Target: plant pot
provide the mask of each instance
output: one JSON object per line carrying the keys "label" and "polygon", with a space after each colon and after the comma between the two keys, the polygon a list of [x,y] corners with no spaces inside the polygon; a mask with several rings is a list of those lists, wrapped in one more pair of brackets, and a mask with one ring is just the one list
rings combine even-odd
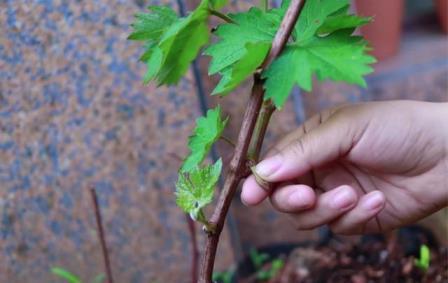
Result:
{"label": "plant pot", "polygon": [[435,3],[439,22],[443,30],[447,35],[448,33],[448,0],[436,0]]}
{"label": "plant pot", "polygon": [[373,49],[371,52],[379,61],[384,60],[393,56],[399,51],[402,29],[402,24],[404,5],[404,0],[374,0],[355,0],[355,10],[362,16],[373,17],[372,22],[362,27],[361,28],[361,32],[369,42]]}
{"label": "plant pot", "polygon": [[[267,262],[280,258],[284,260],[285,264],[275,277],[265,281],[257,281],[254,276],[257,272],[249,256],[243,259],[238,265],[231,283],[256,283],[260,282],[275,283],[298,283],[373,282],[448,282],[448,273],[446,259],[447,249],[439,247],[438,243],[431,231],[422,227],[414,225],[400,229],[397,233],[395,248],[393,252],[389,254],[387,250],[389,245],[383,235],[373,235],[363,236],[359,241],[353,242],[344,241],[336,236],[330,242],[323,244],[312,242],[294,243],[282,243],[259,248],[257,253],[268,255]],[[423,243],[431,248],[431,261],[430,268],[425,272],[415,266],[414,261],[419,257],[420,247]],[[297,272],[305,277],[294,276]]]}

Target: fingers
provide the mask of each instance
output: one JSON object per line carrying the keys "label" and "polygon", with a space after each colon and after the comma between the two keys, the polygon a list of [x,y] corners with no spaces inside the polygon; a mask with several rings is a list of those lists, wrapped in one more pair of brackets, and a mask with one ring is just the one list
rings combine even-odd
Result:
{"label": "fingers", "polygon": [[383,193],[379,191],[374,191],[362,196],[359,201],[357,205],[352,209],[336,220],[329,225],[332,231],[338,234],[356,234],[363,233],[364,228],[366,223],[380,213],[384,207],[386,202],[385,197]]}
{"label": "fingers", "polygon": [[325,224],[327,224],[340,217],[345,213],[349,211],[357,205],[358,197],[355,189],[346,185],[344,185],[320,195],[312,208],[295,214],[290,214],[294,222],[297,229],[302,230],[314,229]]}
{"label": "fingers", "polygon": [[[278,187],[274,188],[273,191],[268,191],[260,186],[256,181],[254,176],[250,175],[243,184],[242,189],[241,196],[241,200],[245,205],[250,206],[258,205],[260,203],[271,194],[276,198],[279,194],[278,204],[283,202],[283,196],[288,193],[283,191],[291,192],[295,190],[303,194],[302,198],[305,198],[310,201],[315,202],[315,194],[312,188],[312,181],[310,176],[304,176],[293,181],[301,185],[293,185],[285,186],[287,185],[278,184]],[[297,207],[297,204],[294,205]],[[281,209],[278,210],[282,211]]]}
{"label": "fingers", "polygon": [[255,169],[260,176],[267,181],[272,182],[277,182],[286,181],[302,175],[313,169],[329,162],[333,161],[347,153],[353,144],[354,139],[353,132],[348,126],[348,122],[343,119],[330,119],[313,130],[292,142],[278,153],[265,159],[257,165]]}
{"label": "fingers", "polygon": [[316,195],[313,189],[306,185],[288,185],[277,189],[272,193],[271,200],[272,205],[278,210],[282,212],[291,213],[302,211],[310,208],[314,206],[316,202]]}
{"label": "fingers", "polygon": [[[362,196],[358,200],[358,196],[354,188],[350,186],[343,185],[318,196],[312,188],[306,185],[288,185],[278,188],[273,191],[270,198],[273,206],[280,212],[289,213],[293,220],[297,229],[304,230],[313,229],[326,224],[329,224],[332,231],[338,234],[359,234],[364,232],[365,225],[382,211],[386,202],[384,194],[379,191],[374,191]],[[253,176],[250,176],[243,186],[242,199],[246,205],[256,205],[265,199],[268,193],[257,185]]]}
{"label": "fingers", "polygon": [[327,121],[330,116],[337,111],[340,107],[338,108],[334,108],[322,111],[312,117],[304,123],[296,130],[290,133],[285,136],[275,145],[267,152],[266,157],[268,157],[280,152],[293,142],[303,137],[307,133],[311,131],[317,127],[324,122]]}
{"label": "fingers", "polygon": [[[310,119],[305,122],[299,129],[291,133],[286,136],[280,141],[268,152],[266,156],[281,155],[284,150],[291,144],[295,141],[299,140],[307,133],[308,133],[316,128],[328,119],[338,108],[334,108],[332,109],[326,110],[314,116]],[[247,205],[256,205],[263,201],[269,194],[264,190],[255,182],[255,178],[251,176],[246,179],[243,185],[241,196],[241,201]]]}
{"label": "fingers", "polygon": [[250,206],[254,205],[258,205],[260,203],[268,196],[268,192],[258,185],[253,175],[250,175],[245,181],[243,184],[242,188],[241,197],[241,201],[246,205]]}

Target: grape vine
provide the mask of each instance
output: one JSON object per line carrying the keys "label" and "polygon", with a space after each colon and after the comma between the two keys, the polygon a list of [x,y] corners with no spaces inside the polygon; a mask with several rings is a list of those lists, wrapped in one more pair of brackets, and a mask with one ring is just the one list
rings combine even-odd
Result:
{"label": "grape vine", "polygon": [[[373,70],[371,66],[375,59],[367,53],[369,49],[367,42],[361,37],[352,34],[356,28],[369,22],[370,18],[363,18],[349,13],[349,0],[284,0],[279,8],[269,8],[269,1],[261,1],[261,8],[253,7],[247,11],[234,13],[225,13],[220,10],[228,3],[224,0],[202,0],[195,10],[180,18],[171,8],[164,6],[149,6],[149,12],[137,14],[132,25],[133,30],[128,39],[144,42],[145,50],[140,59],[149,67],[143,79],[147,83],[154,81],[158,86],[176,84],[186,73],[190,64],[199,56],[210,56],[211,61],[208,71],[209,75],[219,75],[221,79],[211,94],[225,96],[231,93],[243,82],[249,79],[253,79],[253,86],[234,151],[213,215],[208,218],[202,209],[213,202],[214,191],[222,170],[223,163],[219,159],[215,164],[207,165],[204,161],[212,146],[220,137],[228,119],[223,117],[219,105],[209,110],[205,116],[197,119],[195,129],[188,142],[189,154],[183,161],[176,186],[176,204],[194,220],[203,224],[207,233],[207,241],[201,267],[199,282],[203,283],[210,282],[219,238],[233,196],[240,181],[249,174],[250,168],[257,160],[271,115],[275,109],[282,109],[292,89],[296,85],[306,91],[312,91],[313,77],[320,81],[327,80],[340,81],[365,86],[364,76]],[[210,28],[207,21],[211,17],[218,17],[223,22],[215,28]]]}

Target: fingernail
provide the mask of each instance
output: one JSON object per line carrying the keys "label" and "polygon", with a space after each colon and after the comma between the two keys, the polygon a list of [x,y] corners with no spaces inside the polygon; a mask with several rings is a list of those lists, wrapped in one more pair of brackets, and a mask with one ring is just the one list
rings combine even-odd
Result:
{"label": "fingernail", "polygon": [[293,208],[298,209],[308,208],[310,205],[310,201],[305,198],[304,197],[302,193],[298,192],[294,192],[289,195],[288,198],[288,205]]}
{"label": "fingernail", "polygon": [[382,193],[380,192],[374,192],[369,194],[371,195],[366,199],[364,204],[362,205],[368,210],[376,210],[382,206],[383,206],[384,202],[384,197]]}
{"label": "fingernail", "polygon": [[268,158],[260,162],[255,168],[257,174],[264,178],[268,177],[277,171],[280,166],[282,162],[281,158],[278,154]]}
{"label": "fingernail", "polygon": [[332,204],[333,208],[341,210],[346,209],[351,206],[356,202],[356,196],[354,192],[349,188],[346,187],[340,188],[338,192],[337,191],[332,201]]}

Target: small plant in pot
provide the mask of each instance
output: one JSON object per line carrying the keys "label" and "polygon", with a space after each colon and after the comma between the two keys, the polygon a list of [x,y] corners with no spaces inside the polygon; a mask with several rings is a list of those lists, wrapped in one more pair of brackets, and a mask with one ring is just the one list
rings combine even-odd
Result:
{"label": "small plant in pot", "polygon": [[[148,65],[145,82],[155,81],[158,85],[175,85],[183,77],[191,63],[201,54],[211,57],[209,75],[220,75],[221,79],[211,95],[227,96],[246,79],[252,79],[253,85],[247,104],[237,141],[229,142],[235,145],[232,159],[228,165],[220,159],[209,165],[205,160],[214,143],[219,140],[229,118],[224,116],[219,105],[208,111],[205,116],[197,119],[195,128],[188,141],[189,155],[185,157],[180,169],[176,186],[176,203],[191,219],[202,224],[206,236],[206,242],[202,244],[204,252],[200,262],[200,273],[196,275],[196,260],[193,260],[192,282],[211,283],[218,244],[230,205],[241,181],[253,172],[260,186],[267,187],[271,186],[251,169],[258,161],[265,133],[273,112],[282,108],[295,84],[307,91],[312,90],[312,79],[341,81],[365,86],[364,76],[373,70],[369,65],[375,62],[374,58],[366,53],[370,49],[363,37],[352,35],[355,29],[369,22],[369,19],[349,14],[349,0],[285,0],[279,8],[271,8],[268,1],[260,1],[259,7],[253,7],[246,11],[225,14],[222,9],[228,2],[223,0],[202,0],[196,8],[185,17],[179,17],[170,7],[152,5],[147,13],[137,14],[130,39],[144,42],[146,49],[140,59]],[[270,259],[270,268],[261,267],[262,271],[256,280],[275,280],[280,271],[287,268],[280,260]],[[203,209],[213,202],[217,184],[222,172],[227,172],[212,215],[208,215]],[[208,26],[210,17],[217,17],[221,22],[216,26]],[[306,258],[306,253],[300,252],[299,258]]]}
{"label": "small plant in pot", "polygon": [[241,261],[237,267],[226,272],[231,281],[217,280],[221,283],[230,282],[252,283],[259,282],[330,283],[363,282],[446,282],[448,276],[447,249],[439,246],[431,231],[419,226],[410,226],[401,229],[394,234],[397,237],[393,253],[389,253],[390,239],[382,235],[367,235],[356,241],[346,239],[332,235],[320,242],[290,243],[284,243],[262,247],[257,250],[252,249],[247,257]]}

